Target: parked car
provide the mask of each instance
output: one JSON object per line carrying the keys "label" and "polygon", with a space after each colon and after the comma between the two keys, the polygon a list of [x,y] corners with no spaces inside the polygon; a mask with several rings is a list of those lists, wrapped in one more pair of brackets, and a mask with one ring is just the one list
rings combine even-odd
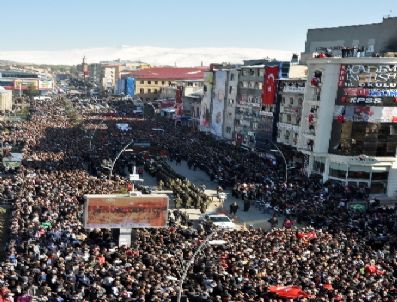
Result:
{"label": "parked car", "polygon": [[205,214],[200,217],[201,221],[205,222],[209,222],[213,224],[213,225],[222,229],[229,230],[233,230],[237,229],[237,226],[227,215],[223,214]]}

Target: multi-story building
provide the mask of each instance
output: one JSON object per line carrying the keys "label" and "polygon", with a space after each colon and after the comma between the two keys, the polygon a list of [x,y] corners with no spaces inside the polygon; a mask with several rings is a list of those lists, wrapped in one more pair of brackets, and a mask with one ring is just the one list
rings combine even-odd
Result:
{"label": "multi-story building", "polygon": [[298,144],[303,101],[306,79],[291,78],[289,79],[283,79],[279,80],[278,86],[279,98],[280,102],[279,107],[279,116],[277,126],[277,142],[289,146],[296,148]]}
{"label": "multi-story building", "polygon": [[125,75],[125,77],[130,77],[135,79],[135,95],[146,101],[151,101],[156,100],[159,98],[163,88],[170,87],[176,87],[178,81],[187,81],[185,82],[203,80],[204,72],[209,67],[192,67],[187,68],[165,67],[155,67],[153,68],[149,68],[133,71]]}
{"label": "multi-story building", "polygon": [[116,70],[117,66],[103,66],[102,69],[101,75],[102,89],[107,92],[112,93],[114,88],[115,88],[117,78],[116,77]]}
{"label": "multi-story building", "polygon": [[397,96],[397,58],[375,57],[348,57],[346,58],[329,58],[308,60],[308,79],[306,83],[299,136],[298,147],[301,152],[305,154],[305,169],[308,174],[321,174],[324,181],[328,180],[347,185],[368,187],[372,194],[385,194],[390,197],[395,197],[397,189],[397,162],[396,158],[397,138],[397,105],[395,101]]}
{"label": "multi-story building", "polygon": [[2,87],[0,87],[0,111],[5,112],[3,111],[8,111],[12,110],[12,91],[6,89]]}
{"label": "multi-story building", "polygon": [[235,125],[236,111],[238,88],[239,72],[236,68],[227,70],[226,93],[224,113],[223,133],[223,137],[229,140],[233,140],[235,136]]}
{"label": "multi-story building", "polygon": [[15,70],[0,70],[0,86],[8,90],[14,90],[18,94],[22,95],[23,93],[27,93],[46,94],[54,89],[54,81],[52,77],[48,74],[43,74],[34,72],[30,72]]}
{"label": "multi-story building", "polygon": [[276,135],[276,124],[278,119],[278,115],[276,103],[276,92],[277,80],[281,78],[288,78],[290,67],[290,62],[282,62],[263,59],[261,60],[252,60],[244,61],[245,66],[241,66],[239,79],[237,105],[236,104],[235,137],[236,141],[250,148],[262,149],[266,149],[267,141],[273,140]]}
{"label": "multi-story building", "polygon": [[[239,75],[235,119],[235,136],[236,142],[251,148],[255,148],[255,134],[257,130],[261,119],[262,103],[262,87],[264,79],[265,69],[265,65],[260,65],[256,66],[241,66]],[[270,108],[267,111],[272,112]]]}
{"label": "multi-story building", "polygon": [[102,65],[99,63],[91,63],[93,64],[89,64],[88,69],[89,73],[89,77],[91,81],[97,84],[99,84],[101,83],[102,71]]}
{"label": "multi-story building", "polygon": [[200,130],[210,132],[217,137],[232,140],[234,136],[235,117],[238,85],[238,79],[239,73],[238,66],[234,65],[218,64],[212,64],[209,70],[204,73],[204,86],[200,112]]}

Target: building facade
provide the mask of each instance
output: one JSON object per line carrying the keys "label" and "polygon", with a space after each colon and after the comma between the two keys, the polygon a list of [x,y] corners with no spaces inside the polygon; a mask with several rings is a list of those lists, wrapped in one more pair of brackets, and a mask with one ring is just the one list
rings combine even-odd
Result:
{"label": "building facade", "polygon": [[395,101],[397,96],[397,59],[381,57],[351,57],[347,58],[329,58],[308,60],[308,79],[306,83],[299,136],[298,147],[301,152],[305,154],[305,169],[308,174],[321,174],[324,181],[328,180],[339,183],[359,187],[367,187],[372,194],[385,194],[390,197],[395,197],[397,189],[397,163],[396,159],[397,137],[397,105]]}
{"label": "building facade", "polygon": [[[208,67],[177,68],[177,67],[155,67],[134,71],[124,75],[130,77],[135,78],[135,95],[145,101],[151,101],[159,99],[161,96],[163,90],[171,86],[171,95],[172,93],[173,87],[177,88],[177,82],[182,81],[187,82],[202,81],[203,79],[204,72]],[[190,87],[187,84],[186,87]]]}
{"label": "building facade", "polygon": [[[256,143],[255,134],[257,132],[259,124],[264,122],[265,118],[267,120],[269,116],[261,114],[262,108],[262,87],[264,79],[265,69],[265,65],[260,65],[258,66],[241,66],[239,74],[237,98],[235,118],[235,136],[236,142],[250,148],[254,148]],[[266,111],[271,112],[273,107],[271,104]],[[267,129],[263,126],[263,130]]]}
{"label": "building facade", "polygon": [[297,149],[299,137],[300,125],[302,117],[302,111],[303,101],[306,79],[281,79],[278,84],[279,98],[280,102],[279,107],[279,116],[277,126],[277,142]]}
{"label": "building facade", "polygon": [[305,52],[301,54],[301,62],[304,64],[306,60],[312,58],[314,52],[323,52],[329,50],[333,53],[334,56],[342,56],[342,50],[357,48],[355,49],[360,51],[360,56],[371,56],[374,54],[382,54],[388,52],[397,52],[397,17],[386,17],[379,23],[368,24],[362,25],[344,26],[329,28],[325,28],[309,29],[307,33],[307,39],[305,45]]}
{"label": "building facade", "polygon": [[5,111],[11,111],[12,109],[12,91],[4,89],[3,87],[0,87],[0,111],[4,112]]}

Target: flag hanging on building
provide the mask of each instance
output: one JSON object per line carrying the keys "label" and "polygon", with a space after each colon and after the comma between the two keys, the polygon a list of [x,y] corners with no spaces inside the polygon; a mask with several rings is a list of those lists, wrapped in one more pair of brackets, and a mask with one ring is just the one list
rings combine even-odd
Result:
{"label": "flag hanging on building", "polygon": [[270,105],[274,104],[275,97],[276,93],[276,82],[278,78],[279,68],[278,66],[267,66],[265,68],[264,81],[262,87],[262,104],[265,105]]}

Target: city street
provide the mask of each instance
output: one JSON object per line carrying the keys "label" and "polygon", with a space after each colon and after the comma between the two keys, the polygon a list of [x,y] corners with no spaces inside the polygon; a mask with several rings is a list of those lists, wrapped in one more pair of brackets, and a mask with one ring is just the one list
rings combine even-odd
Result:
{"label": "city street", "polygon": [[[182,161],[180,165],[173,162],[169,162],[170,166],[178,173],[186,177],[197,186],[204,185],[206,186],[206,194],[210,196],[214,196],[214,200],[207,209],[206,213],[223,213],[228,214],[231,203],[236,201],[239,206],[236,217],[234,219],[236,223],[247,226],[252,225],[255,227],[270,229],[270,225],[268,221],[272,214],[264,214],[253,205],[250,208],[247,212],[243,212],[243,201],[232,197],[232,193],[230,189],[225,190],[227,197],[223,205],[221,204],[216,197],[216,192],[217,184],[211,181],[209,177],[204,171],[189,169],[186,162]],[[197,219],[201,212],[197,209],[188,209],[187,211],[192,219]],[[279,224],[282,224],[283,219],[279,217]]]}

